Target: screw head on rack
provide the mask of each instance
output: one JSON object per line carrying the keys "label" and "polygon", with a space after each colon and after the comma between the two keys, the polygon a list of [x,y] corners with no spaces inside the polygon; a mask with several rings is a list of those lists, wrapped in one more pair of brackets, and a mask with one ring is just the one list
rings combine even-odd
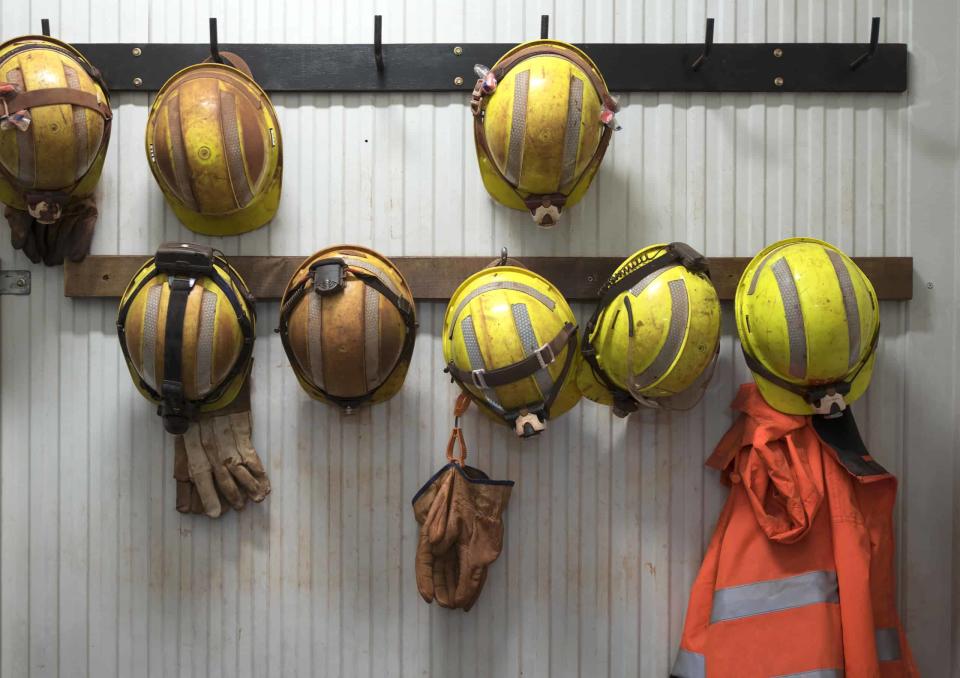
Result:
{"label": "screw head on rack", "polygon": [[460,76],[456,76],[454,80],[454,84],[457,86],[462,86],[464,82],[464,78]]}
{"label": "screw head on rack", "polygon": [[782,57],[783,55],[783,50],[778,47],[773,50],[773,55],[778,58]]}
{"label": "screw head on rack", "polygon": [[782,87],[784,84],[784,78],[779,76],[777,76],[774,80],[774,85],[778,87]]}
{"label": "screw head on rack", "polygon": [[457,56],[461,56],[463,52],[463,48],[460,46],[455,46],[453,49],[453,54]]}
{"label": "screw head on rack", "polygon": [[133,86],[138,87],[142,86],[143,82],[141,78],[136,76],[133,80]]}
{"label": "screw head on rack", "polygon": [[132,54],[134,57],[138,57],[142,55],[142,51],[140,47],[135,47],[133,48],[132,49]]}

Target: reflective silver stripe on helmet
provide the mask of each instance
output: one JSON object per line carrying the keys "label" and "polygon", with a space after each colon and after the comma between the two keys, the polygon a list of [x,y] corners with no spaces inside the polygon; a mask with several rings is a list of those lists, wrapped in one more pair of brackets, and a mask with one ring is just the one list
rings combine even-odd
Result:
{"label": "reflective silver stripe on helmet", "polygon": [[807,355],[807,346],[804,320],[797,288],[789,265],[785,258],[781,258],[773,264],[772,269],[782,299],[788,331],[790,354],[789,372],[794,378],[802,379],[806,377]]}
{"label": "reflective silver stripe on helmet", "polygon": [[[23,184],[32,186],[35,180],[36,168],[33,132],[16,134],[18,149],[18,165],[17,178]],[[25,91],[23,76],[20,67],[7,72],[5,79],[20,92]]]}
{"label": "reflective silver stripe on helmet", "polygon": [[751,283],[748,290],[748,294],[751,295],[755,293],[756,288],[760,274],[762,273],[769,259],[775,254],[781,250],[780,246],[767,254],[761,261],[757,267],[751,280]]}
{"label": "reflective silver stripe on helmet", "polygon": [[824,248],[835,270],[840,288],[847,322],[849,354],[848,359],[848,369],[853,367],[859,362],[861,337],[860,326],[860,314],[855,291],[851,277],[841,254],[832,249]]}
{"label": "reflective silver stripe on helmet", "polygon": [[208,394],[213,388],[213,359],[215,326],[217,303],[217,294],[203,288],[202,293],[200,315],[197,342],[196,369],[196,385],[198,397],[202,397]]}
{"label": "reflective silver stripe on helmet", "polygon": [[[73,115],[74,137],[76,145],[76,166],[78,174],[82,174],[88,166],[89,142],[86,124],[87,109],[82,106],[73,106]],[[77,70],[64,64],[63,69],[68,88],[82,90]]]}
{"label": "reflective silver stripe on helmet", "polygon": [[520,177],[524,148],[524,142],[527,111],[527,103],[530,72],[526,70],[517,74],[515,80],[514,95],[511,126],[506,167],[504,174],[505,178],[516,186]]}
{"label": "reflective silver stripe on helmet", "polygon": [[534,298],[543,304],[549,309],[553,311],[555,307],[555,302],[534,288],[524,284],[510,281],[494,281],[480,286],[475,289],[466,296],[460,303],[451,317],[449,337],[452,338],[454,327],[461,313],[470,302],[477,297],[487,292],[498,290],[507,290],[519,292],[525,294]]}
{"label": "reflective silver stripe on helmet", "polygon": [[706,674],[704,655],[680,649],[670,674],[672,678],[705,678]]}
{"label": "reflective silver stripe on helmet", "polygon": [[[520,303],[511,305],[515,323],[525,357],[538,351],[540,347],[525,304]],[[552,390],[554,382],[547,367],[545,366],[538,370],[533,375],[543,398],[547,398]]]}
{"label": "reflective silver stripe on helmet", "polygon": [[348,266],[359,268],[369,273],[375,277],[393,294],[399,298],[404,296],[396,287],[392,281],[381,269],[365,260],[360,258],[345,255],[340,257]]}
{"label": "reflective silver stripe on helmet", "polygon": [[575,174],[581,134],[580,130],[582,115],[584,82],[571,73],[567,109],[566,124],[564,134],[564,143],[560,179],[558,190],[563,192],[575,178]]}
{"label": "reflective silver stripe on helmet", "polygon": [[901,649],[899,633],[896,628],[882,628],[875,631],[875,639],[878,661],[895,661],[901,659],[902,654]]}
{"label": "reflective silver stripe on helmet", "polygon": [[243,208],[251,202],[253,195],[244,164],[236,106],[236,100],[234,94],[226,90],[220,89],[220,113],[224,154],[232,188],[236,197],[238,207]]}
{"label": "reflective silver stripe on helmet", "polygon": [[371,287],[365,285],[363,306],[364,310],[364,361],[366,373],[366,382],[369,391],[380,385],[380,302],[381,294]]}
{"label": "reflective silver stripe on helmet", "polygon": [[[198,204],[193,191],[193,186],[189,175],[189,167],[185,147],[184,132],[182,128],[180,105],[180,96],[178,95],[169,100],[166,106],[167,120],[173,163],[174,178],[177,186],[178,196],[191,211],[199,211]],[[153,128],[156,129],[156,122]]]}
{"label": "reflective silver stripe on helmet", "polygon": [[675,265],[658,269],[648,274],[635,284],[629,291],[632,296],[637,297],[655,280],[661,275],[675,267]]}
{"label": "reflective silver stripe on helmet", "polygon": [[156,365],[158,330],[160,303],[163,285],[159,284],[149,288],[144,311],[143,335],[141,339],[141,376],[148,386],[155,391],[159,390],[156,372]]}
{"label": "reflective silver stripe on helmet", "polygon": [[[469,361],[470,361],[470,369],[474,371],[487,369],[484,361],[474,326],[471,316],[466,316],[461,323],[461,330]],[[495,407],[500,408],[500,404],[494,389],[490,388],[482,388],[485,398]]]}
{"label": "reflective silver stripe on helmet", "polygon": [[313,293],[308,295],[307,343],[310,367],[309,371],[312,383],[320,390],[324,390],[323,360],[322,345],[322,295]]}
{"label": "reflective silver stripe on helmet", "polygon": [[715,623],[815,604],[828,603],[839,603],[838,581],[836,571],[812,571],[801,575],[720,589],[714,592],[711,616],[711,623]]}
{"label": "reflective silver stripe on helmet", "polygon": [[670,324],[667,336],[659,352],[650,364],[639,374],[635,376],[631,375],[631,391],[635,390],[639,391],[649,387],[663,376],[677,358],[683,345],[683,341],[688,329],[689,302],[685,283],[681,278],[668,282],[671,299],[671,311]]}

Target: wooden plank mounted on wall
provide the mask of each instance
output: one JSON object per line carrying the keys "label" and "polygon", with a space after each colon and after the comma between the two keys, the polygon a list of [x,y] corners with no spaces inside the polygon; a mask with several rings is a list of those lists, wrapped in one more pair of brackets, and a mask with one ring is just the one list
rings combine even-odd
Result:
{"label": "wooden plank mounted on wall", "polygon": [[[492,257],[453,257],[402,256],[391,258],[406,278],[416,299],[422,301],[447,301],[461,282],[470,275],[492,262]],[[120,297],[129,281],[149,255],[105,255],[88,257],[82,262],[65,264],[64,293],[67,297]],[[618,257],[522,257],[523,264],[556,285],[569,301],[594,300],[599,287],[622,260]],[[303,257],[257,256],[231,256],[230,261],[237,269],[258,299],[279,299],[294,270],[303,262]],[[856,262],[871,280],[880,300],[908,300],[912,298],[913,278],[913,261],[911,257],[854,257]],[[746,257],[710,257],[711,275],[721,299],[732,300],[740,277],[750,259]]]}

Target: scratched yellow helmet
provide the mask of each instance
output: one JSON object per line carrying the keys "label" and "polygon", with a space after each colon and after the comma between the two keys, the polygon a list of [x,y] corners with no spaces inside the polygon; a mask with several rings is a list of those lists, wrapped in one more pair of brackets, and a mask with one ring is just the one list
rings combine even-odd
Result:
{"label": "scratched yellow helmet", "polygon": [[220,253],[208,247],[183,243],[164,243],[131,280],[121,299],[117,320],[117,328],[122,351],[134,383],[143,396],[159,405],[165,428],[173,434],[183,433],[197,414],[222,409],[236,398],[251,369],[256,317],[253,298],[242,278]]}
{"label": "scratched yellow helmet", "polygon": [[340,245],[322,250],[305,259],[289,282],[281,300],[279,332],[284,349],[302,387],[314,399],[336,405],[348,413],[364,406],[386,401],[394,396],[403,384],[414,348],[417,328],[415,304],[411,290],[399,269],[386,257],[370,249],[353,245]]}
{"label": "scratched yellow helmet", "polygon": [[557,417],[574,406],[581,399],[573,377],[579,356],[576,320],[565,299],[555,287],[541,276],[519,266],[503,265],[483,269],[466,279],[453,294],[444,317],[442,344],[446,370],[461,388],[490,415],[513,427],[520,437],[529,437],[542,431],[546,420]]}
{"label": "scratched yellow helmet", "polygon": [[160,90],[150,110],[146,133],[146,150],[151,170],[167,201],[180,221],[197,233],[216,236],[239,234],[258,228],[272,219],[278,208],[281,190],[282,153],[279,123],[270,99],[253,79],[245,63],[233,54],[221,53],[232,65],[211,62],[193,65],[174,74]]}
{"label": "scratched yellow helmet", "polygon": [[756,255],[744,271],[736,290],[735,309],[738,331],[744,355],[764,399],[775,409],[790,414],[828,414],[843,410],[863,394],[871,379],[879,333],[879,309],[875,291],[869,279],[849,257],[831,244],[811,238],[791,238],[771,245]]}
{"label": "scratched yellow helmet", "polygon": [[474,135],[481,175],[486,189],[496,201],[508,207],[529,211],[539,226],[556,226],[563,209],[577,203],[586,191],[599,167],[612,135],[617,104],[595,64],[585,53],[570,44],[552,40],[539,40],[519,45],[507,52],[489,71],[478,65],[478,79],[473,93]]}
{"label": "scratched yellow helmet", "polygon": [[615,415],[626,416],[641,406],[688,409],[699,401],[712,375],[719,348],[721,309],[716,291],[710,279],[706,259],[684,243],[651,246],[638,251],[620,265],[601,289],[601,299],[586,329],[582,347],[583,360],[578,371],[578,385],[584,396],[594,401],[613,406]]}
{"label": "scratched yellow helmet", "polygon": [[46,36],[24,36],[3,43],[0,48],[0,115],[4,116],[0,131],[0,201],[13,208],[26,211],[41,224],[57,223],[71,204],[92,194],[101,174],[110,135],[111,112],[107,88],[96,68],[78,51],[68,44]]}

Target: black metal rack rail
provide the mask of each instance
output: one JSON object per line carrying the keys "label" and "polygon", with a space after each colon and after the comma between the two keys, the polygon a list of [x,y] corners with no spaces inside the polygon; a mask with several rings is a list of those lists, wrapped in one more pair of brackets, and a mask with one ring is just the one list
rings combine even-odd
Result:
{"label": "black metal rack rail", "polygon": [[[475,81],[474,64],[491,65],[514,44],[488,43],[383,44],[381,19],[376,16],[372,44],[218,44],[215,18],[211,20],[210,44],[138,43],[90,43],[74,45],[101,70],[111,91],[156,91],[175,71],[208,58],[219,59],[220,50],[234,52],[248,63],[261,86],[270,92],[416,92],[471,91]],[[870,43],[713,43],[713,19],[708,19],[703,44],[583,44],[579,46],[595,60],[613,92],[903,92],[907,89],[908,53],[906,44],[879,44],[879,18],[873,18]],[[548,20],[544,17],[540,34],[546,38]]]}

